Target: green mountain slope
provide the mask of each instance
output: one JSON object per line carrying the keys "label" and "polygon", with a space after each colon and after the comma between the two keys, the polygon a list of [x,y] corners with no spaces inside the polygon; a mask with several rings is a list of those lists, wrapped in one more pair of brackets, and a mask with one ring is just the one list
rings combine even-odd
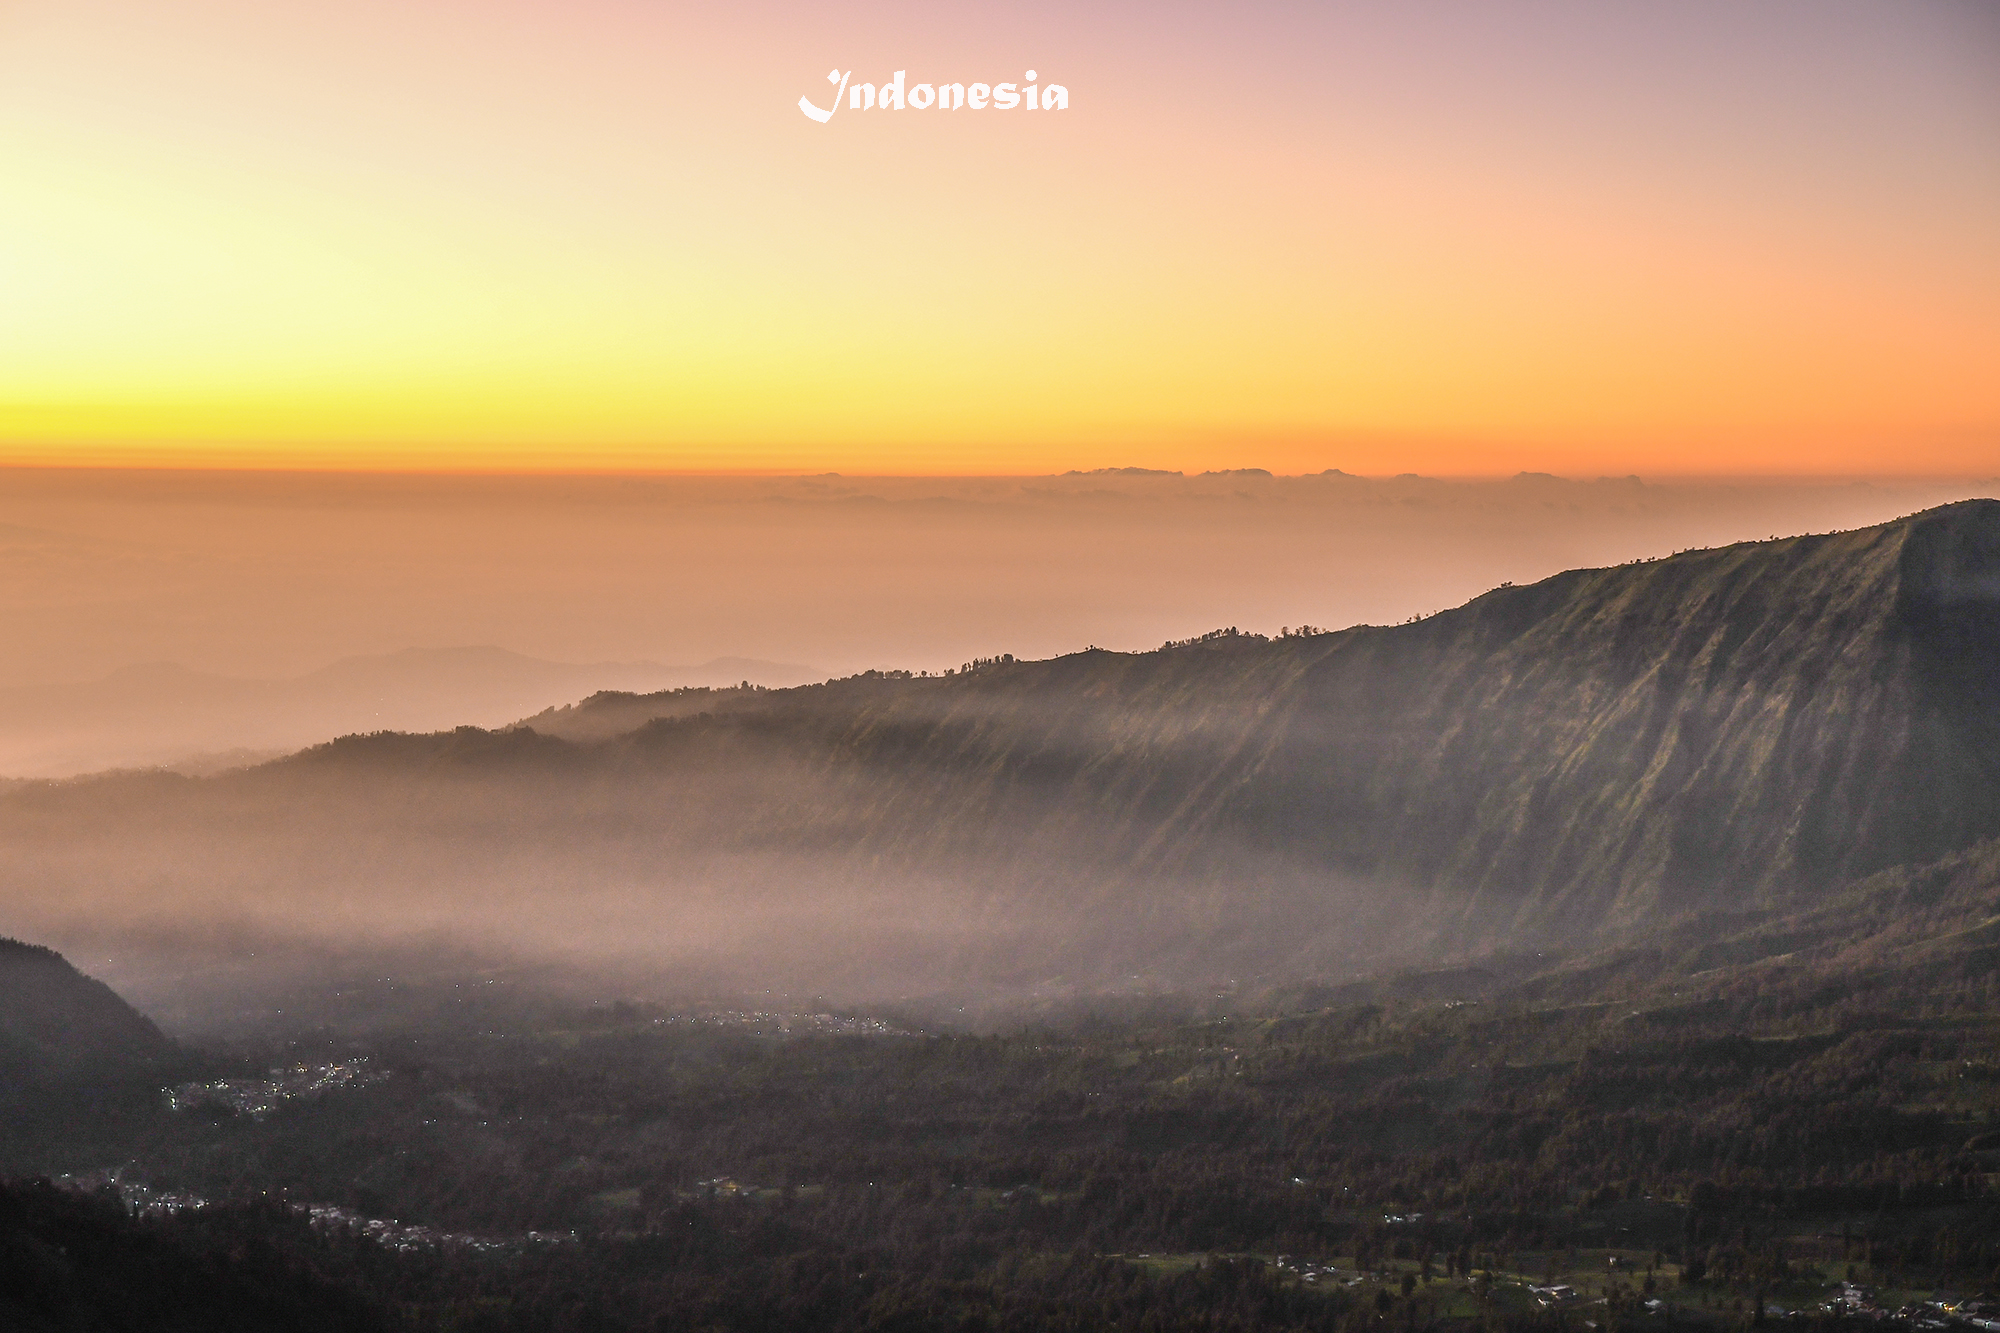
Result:
{"label": "green mountain slope", "polygon": [[1615,569],[1565,574],[1530,588],[1500,590],[1414,627],[1348,639],[1313,666],[1238,809],[1275,839],[1319,847],[1330,864],[1469,895],[1543,920],[1615,921],[1820,887],[1959,848],[2000,828],[2000,504],[1977,501],[1861,532],[1760,543]]}
{"label": "green mountain slope", "polygon": [[[653,765],[723,768],[772,747],[812,764],[870,817],[853,836],[880,848],[925,855],[957,844],[997,854],[1019,816],[1054,836],[1083,838],[1117,865],[1224,876],[1249,847],[1303,867],[1439,895],[1539,924],[1634,921],[1687,908],[1759,901],[1939,856],[2000,830],[2000,503],[1978,500],[1860,532],[1757,543],[1505,588],[1417,624],[1273,642],[1233,637],[1142,656],[1100,653],[992,668],[969,677],[738,697],[691,724],[660,723],[625,742]],[[815,824],[806,802],[758,804],[763,828]]]}
{"label": "green mountain slope", "polygon": [[879,674],[791,690],[603,697],[510,731],[352,737],[252,771],[199,780],[144,775],[18,788],[0,797],[0,873],[112,922],[170,909],[299,932],[429,930],[521,948],[707,959],[745,976],[888,989],[986,977],[1008,984],[1355,968],[1389,956],[1602,941],[1702,912],[1783,911],[1895,866],[1935,861],[2000,833],[2000,502],[1972,501],[1856,532],[1753,543],[1504,588],[1417,623],[1271,640],[1230,633],[1145,654],[1087,653],[931,677]]}

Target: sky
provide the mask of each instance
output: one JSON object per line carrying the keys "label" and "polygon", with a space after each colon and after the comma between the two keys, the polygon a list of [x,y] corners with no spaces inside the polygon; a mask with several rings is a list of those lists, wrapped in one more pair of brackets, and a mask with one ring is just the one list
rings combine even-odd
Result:
{"label": "sky", "polygon": [[[2000,8],[1939,2],[1234,4],[874,3],[564,1],[0,0],[0,463],[294,468],[1027,474],[1105,465],[1444,474],[1994,475],[2000,457]],[[829,102],[829,68],[862,82],[1060,82],[1067,110],[852,110],[815,123],[797,101]]]}

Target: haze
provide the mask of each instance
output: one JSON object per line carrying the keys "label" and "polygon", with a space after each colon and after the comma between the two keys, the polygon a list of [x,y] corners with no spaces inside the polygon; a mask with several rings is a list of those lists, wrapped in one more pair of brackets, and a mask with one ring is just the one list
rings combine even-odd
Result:
{"label": "haze", "polygon": [[[672,686],[663,663],[706,664],[710,674],[945,670],[976,659],[1144,650],[1229,625],[1259,633],[1399,622],[1554,573],[1787,534],[1852,528],[1996,488],[1992,483],[1648,483],[1637,478],[1480,480],[1100,472],[1033,478],[507,477],[21,471],[5,474],[7,670],[17,684],[10,698],[64,702],[70,713],[0,710],[5,752],[60,767],[49,737],[128,747],[91,762],[161,763],[165,736],[199,754],[240,747],[251,722],[307,742],[328,719],[282,688],[219,687],[263,712],[195,709],[185,685],[144,696],[134,683],[176,679],[159,661],[225,677],[286,677],[375,655],[366,731],[501,724],[602,689]],[[585,746],[519,733],[380,740],[203,782],[144,774],[92,784],[20,784],[7,794],[7,930],[60,944],[173,1022],[201,1027],[348,994],[356,977],[581,967],[597,991],[795,987],[856,997],[1024,995],[1226,983],[1237,974],[1331,974],[1423,940],[1394,881],[1274,853],[1250,832],[1214,832],[1164,860],[1143,830],[1188,822],[1150,805],[1151,763],[1131,760],[1128,713],[1085,687],[1070,718],[1032,695],[1008,704],[1010,750],[986,753],[977,691],[933,715],[925,682],[862,681],[786,704],[780,732],[704,724],[691,751],[629,710],[607,731],[560,711],[530,725]],[[1148,706],[1190,801],[1219,773],[1285,678],[1222,672]],[[511,693],[388,673],[382,664],[497,663]],[[655,701],[653,717],[762,708],[754,689]],[[1100,823],[1099,757],[1122,763],[1131,818]],[[1026,780],[1050,761],[1076,777],[1054,792]],[[928,810],[930,764],[960,804]]]}
{"label": "haze", "polygon": [[[10,628],[0,651],[1,774],[36,776],[299,746],[349,731],[498,725],[594,691],[729,683],[792,684],[871,668],[942,669],[981,656],[1047,657],[1089,646],[1139,650],[1229,624],[1268,633],[1285,626],[1389,623],[1456,604],[1496,584],[1751,537],[1856,526],[1994,488],[1990,482],[1645,483],[1637,479],[1461,481],[1324,475],[1075,473],[1035,478],[520,476],[20,470],[0,472],[0,600]],[[345,665],[349,686],[245,686],[190,678],[187,673],[267,681],[321,672],[346,658],[399,655],[387,663]],[[469,646],[504,652],[439,658]]]}

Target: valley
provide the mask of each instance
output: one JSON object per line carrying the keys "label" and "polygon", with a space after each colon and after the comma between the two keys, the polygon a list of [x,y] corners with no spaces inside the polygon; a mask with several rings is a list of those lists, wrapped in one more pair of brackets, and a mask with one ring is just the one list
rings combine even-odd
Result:
{"label": "valley", "polygon": [[0,1314],[49,1329],[163,1263],[186,1278],[202,1327],[268,1327],[271,1273],[313,1291],[326,1328],[434,1330],[993,1329],[1732,1329],[1775,1322],[1973,1330],[1995,1317],[2000,1231],[2000,502],[1968,502],[1856,532],[1746,544],[1505,588],[1410,624],[1263,637],[1227,629],[1145,653],[979,660],[942,674],[876,671],[815,686],[599,694],[499,729],[348,737],[234,773],[109,775],[0,791],[0,860],[15,917],[125,969],[159,1026],[46,947],[1,945]]}

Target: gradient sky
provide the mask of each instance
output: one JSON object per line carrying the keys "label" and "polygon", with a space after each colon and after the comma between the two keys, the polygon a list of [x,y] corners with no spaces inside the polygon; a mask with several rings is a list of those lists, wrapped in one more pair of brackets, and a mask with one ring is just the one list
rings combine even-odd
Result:
{"label": "gradient sky", "polygon": [[[1021,472],[1106,464],[1396,472],[1971,473],[2000,471],[2000,6],[1965,3],[866,4],[298,0],[0,0],[0,461],[475,467]],[[1018,81],[1029,67],[1072,91],[1067,113],[843,112],[823,126],[798,113],[801,94],[825,104],[831,66],[866,81]]]}

